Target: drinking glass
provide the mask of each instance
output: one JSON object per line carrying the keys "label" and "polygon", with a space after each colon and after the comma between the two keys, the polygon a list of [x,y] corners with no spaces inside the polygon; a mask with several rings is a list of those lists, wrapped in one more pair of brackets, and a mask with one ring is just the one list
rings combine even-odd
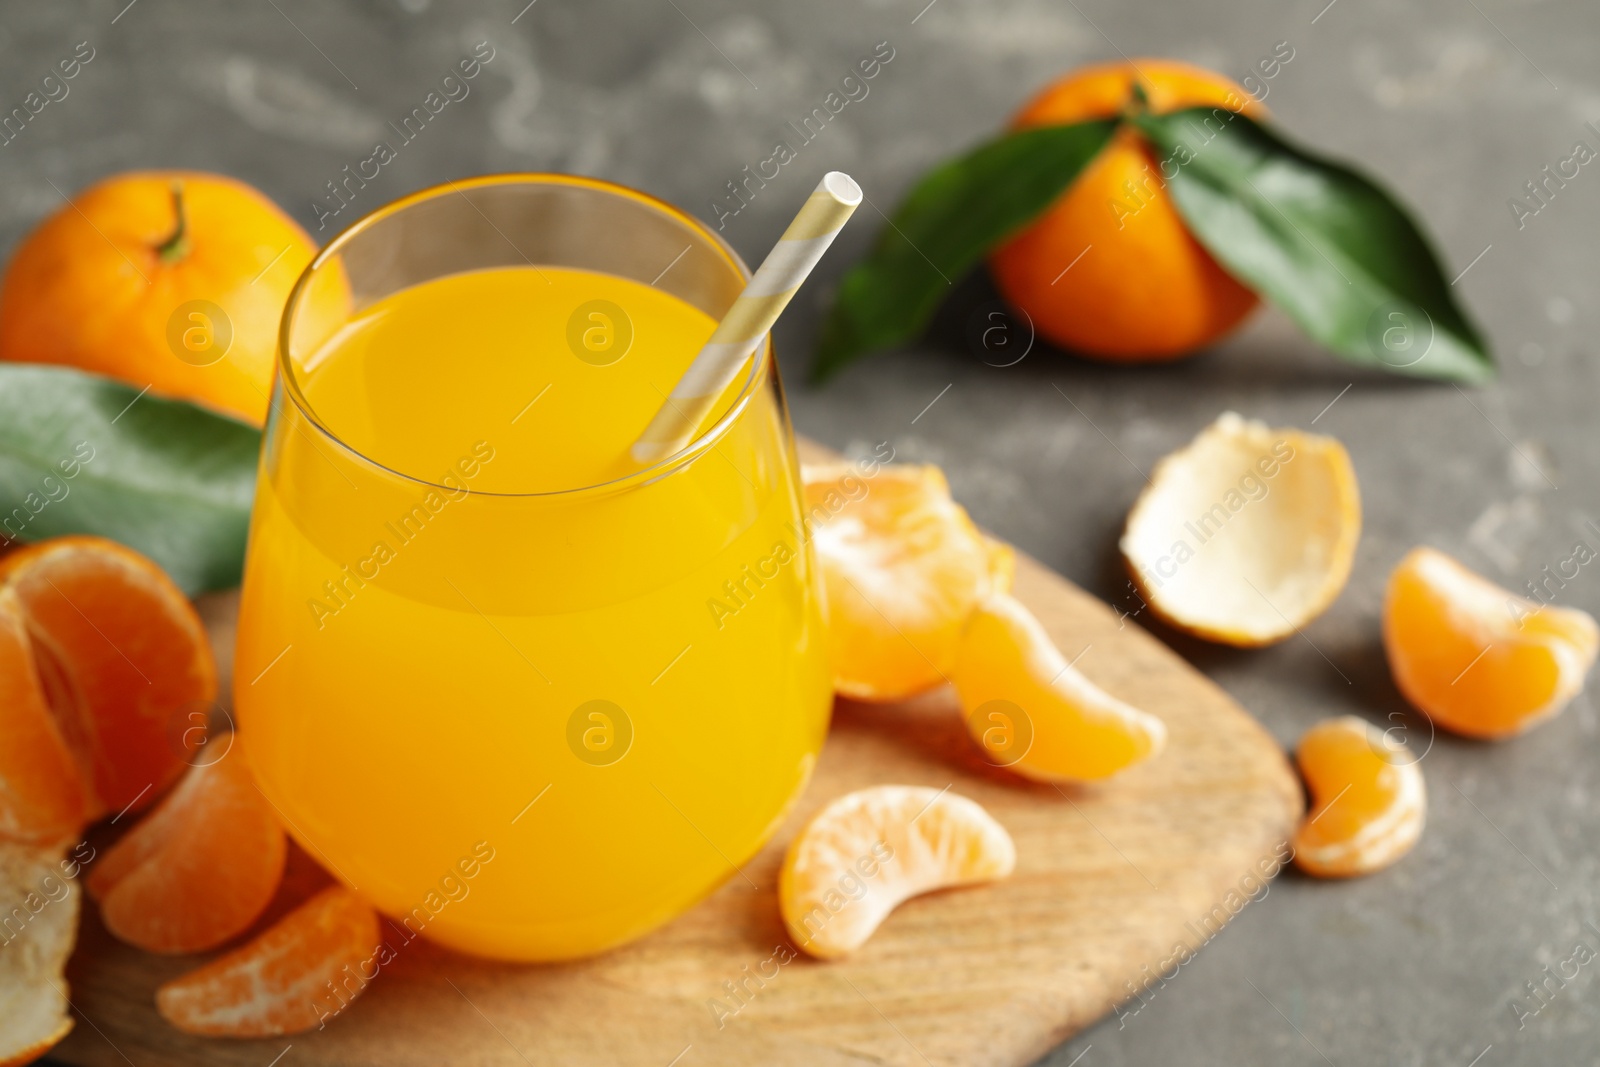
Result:
{"label": "drinking glass", "polygon": [[[769,340],[763,343],[733,403],[709,431],[668,459],[610,482],[519,494],[473,488],[472,470],[487,461],[476,447],[447,472],[399,471],[353,448],[307,399],[304,383],[318,353],[361,310],[406,288],[462,272],[529,265],[589,270],[649,284],[719,319],[749,278],[741,259],[699,221],[649,196],[601,181],[554,175],[508,175],[461,181],[420,192],[376,211],[335,238],[304,272],[285,310],[246,563],[235,670],[235,701],[244,752],[289,833],[333,874],[393,918],[400,929],[471,953],[523,961],[581,957],[636,938],[688,908],[737,871],[768,839],[806,783],[826,731],[832,696],[814,560],[805,536],[793,436]],[[504,428],[511,397],[484,396],[483,448]],[[581,359],[578,349],[540,354],[542,358]]]}

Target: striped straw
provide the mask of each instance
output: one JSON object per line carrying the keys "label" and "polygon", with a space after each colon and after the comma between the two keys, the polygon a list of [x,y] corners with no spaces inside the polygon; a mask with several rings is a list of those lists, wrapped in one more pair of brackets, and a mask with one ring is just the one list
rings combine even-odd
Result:
{"label": "striped straw", "polygon": [[646,463],[676,452],[690,442],[693,433],[751,356],[863,198],[858,184],[843,172],[833,171],[825,175],[702,348],[632,448],[633,458]]}

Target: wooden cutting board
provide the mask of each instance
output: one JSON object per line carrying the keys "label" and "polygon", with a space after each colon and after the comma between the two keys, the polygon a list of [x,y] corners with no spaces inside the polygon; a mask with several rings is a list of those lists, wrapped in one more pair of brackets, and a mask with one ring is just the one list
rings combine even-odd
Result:
{"label": "wooden cutting board", "polygon": [[[1034,561],[1019,559],[1015,594],[1037,614],[1067,657],[1102,687],[1166,721],[1170,744],[1159,758],[1105,785],[1061,788],[1026,782],[979,760],[948,692],[887,709],[840,702],[814,781],[774,841],[709,899],[643,941],[581,964],[519,966],[473,960],[418,942],[407,945],[354,1005],[322,1031],[265,1041],[199,1040],[168,1027],[153,1010],[154,989],[198,961],[150,956],[111,940],[88,906],[81,941],[68,972],[79,1023],[54,1058],[84,1067],[162,1064],[266,1067],[287,1050],[283,1067],[586,1064],[699,1067],[706,1064],[1026,1065],[1127,999],[1183,947],[1196,951],[1241,904],[1303,813],[1302,791],[1278,744],[1222,691],[1139,627]],[[1019,852],[1015,875],[998,885],[928,895],[900,907],[856,956],[827,964],[788,956],[775,890],[781,854],[798,827],[822,804],[846,791],[883,782],[946,787],[978,801],[1011,832]],[[224,667],[230,666],[235,600],[229,595],[202,604]],[[322,877],[301,855],[290,872],[299,888]],[[735,999],[727,982],[748,990]]]}

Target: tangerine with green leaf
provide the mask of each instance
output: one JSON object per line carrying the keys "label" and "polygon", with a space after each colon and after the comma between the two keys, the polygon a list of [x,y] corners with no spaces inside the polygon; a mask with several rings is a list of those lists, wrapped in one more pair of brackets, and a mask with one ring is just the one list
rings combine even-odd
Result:
{"label": "tangerine with green leaf", "polygon": [[824,378],[867,354],[916,341],[961,276],[988,260],[1002,294],[1029,317],[1036,332],[1064,349],[1118,362],[1171,360],[1204,346],[1238,325],[1260,300],[1271,301],[1317,343],[1352,363],[1419,377],[1479,383],[1495,373],[1489,346],[1460,303],[1441,256],[1404,203],[1359,169],[1303,148],[1276,131],[1257,100],[1226,78],[1173,60],[1143,59],[1086,68],[1046,88],[999,135],[934,166],[905,194],[867,257],[844,274],[819,337],[814,376]]}
{"label": "tangerine with green leaf", "polygon": [[[183,171],[153,171],[116,174],[83,191],[38,226],[20,245],[0,286],[0,360],[64,364],[173,397],[194,401],[260,426],[270,398],[279,321],[290,290],[317,250],[306,232],[265,196],[245,183],[220,175]],[[347,295],[340,278],[309,301],[310,314],[334,324],[344,314]]]}
{"label": "tangerine with green leaf", "polygon": [[[1169,171],[1177,162],[1162,158],[1135,128],[1123,125],[1071,185],[1042,215],[992,253],[989,262],[995,281],[1008,303],[1026,312],[1039,334],[1062,348],[1114,361],[1168,361],[1191,353],[1232,330],[1258,305],[1257,296],[1225,271],[1190,232],[1163,185],[1163,163]],[[1158,115],[1193,107],[1214,107],[1264,118],[1264,107],[1230,79],[1172,60],[1141,59],[1085,67],[1045,88],[1016,115],[1011,128],[1024,129],[1118,117],[1138,102],[1135,85],[1143,92],[1145,109]]]}

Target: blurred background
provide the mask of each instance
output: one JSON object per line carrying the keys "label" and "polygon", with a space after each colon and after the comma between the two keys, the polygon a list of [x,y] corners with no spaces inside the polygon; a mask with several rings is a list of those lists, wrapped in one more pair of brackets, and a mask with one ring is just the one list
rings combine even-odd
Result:
{"label": "blurred background", "polygon": [[[1346,712],[1405,728],[1428,776],[1430,826],[1415,854],[1385,873],[1349,884],[1315,883],[1289,871],[1139,1012],[1072,1037],[1047,1064],[1540,1064],[1594,1062],[1600,1033],[1600,967],[1583,969],[1533,1018],[1512,1009],[1578,941],[1599,944],[1600,728],[1590,695],[1528,737],[1493,746],[1427,734],[1394,691],[1378,640],[1378,606],[1386,573],[1412,544],[1431,543],[1513,590],[1600,535],[1600,452],[1596,434],[1600,173],[1583,168],[1535,216],[1518,219],[1507,202],[1600,124],[1600,8],[1580,0],[1123,0],[745,0],[234,0],[0,3],[0,102],[7,111],[84,41],[94,54],[70,88],[0,148],[0,242],[6,250],[73,191],[108,173],[139,167],[187,167],[231,173],[263,189],[319,240],[389,199],[447,179],[489,171],[548,170],[596,175],[640,188],[710,220],[749,261],[761,258],[821,171],[851,172],[870,198],[777,330],[798,431],[838,449],[863,453],[888,440],[900,459],[938,462],[977,521],[1126,612],[1137,608],[1115,550],[1121,523],[1153,463],[1226,410],[1335,435],[1350,449],[1362,487],[1365,526],[1352,582],[1335,606],[1295,640],[1249,653],[1197,643],[1136,615],[1258,717],[1287,746],[1316,719]],[[1085,61],[1174,56],[1240,79],[1286,42],[1293,56],[1265,86],[1267,106],[1289,136],[1377,175],[1417,211],[1500,360],[1500,377],[1482,389],[1407,380],[1341,364],[1269,308],[1216,349],[1175,365],[1128,369],[1081,361],[1038,344],[1011,367],[971,342],[995,295],[985,276],[959,280],[931,334],[909,350],[860,362],[820,388],[807,383],[812,343],[832,283],[865,249],[904,190],[930,165],[986,137],[1039,87]],[[720,216],[727,185],[885,41],[893,57],[848,107],[737,215]],[[483,73],[333,219],[329,189],[480,40],[495,50]],[[1567,583],[1557,601],[1600,612],[1600,567]]]}

